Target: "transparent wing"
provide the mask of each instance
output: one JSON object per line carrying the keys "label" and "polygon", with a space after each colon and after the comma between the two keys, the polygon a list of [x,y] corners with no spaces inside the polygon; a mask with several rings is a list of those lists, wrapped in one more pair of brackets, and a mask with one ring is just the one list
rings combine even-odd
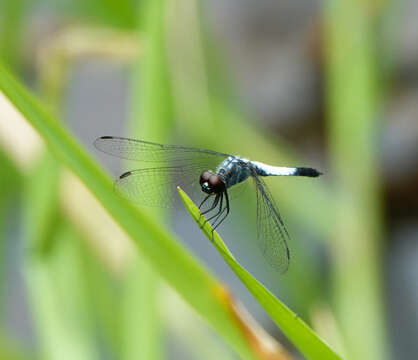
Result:
{"label": "transparent wing", "polygon": [[214,158],[218,158],[218,161],[231,155],[208,150],[178,145],[168,145],[160,144],[139,140],[120,137],[104,136],[97,139],[94,143],[95,147],[105,153],[125,159],[148,162],[165,162],[169,165],[180,164],[195,164],[203,159]]}
{"label": "transparent wing", "polygon": [[177,145],[164,145],[138,140],[119,137],[106,136],[97,139],[94,144],[96,148],[108,154],[129,160],[134,160],[155,163],[156,166],[129,171],[121,175],[115,182],[115,192],[119,195],[132,201],[143,205],[161,207],[174,207],[178,200],[176,187],[180,186],[197,203],[202,200],[205,194],[200,189],[199,178],[203,171],[210,170],[214,171],[224,159],[230,155],[209,150]]}
{"label": "transparent wing", "polygon": [[174,166],[172,167],[148,168],[129,171],[121,175],[115,182],[114,187],[117,194],[122,197],[142,205],[166,208],[174,207],[178,203],[179,199],[175,187],[180,186],[197,203],[202,200],[205,194],[201,190],[199,182],[199,177],[203,171],[201,166]]}
{"label": "transparent wing", "polygon": [[290,238],[285,226],[278,211],[273,198],[264,181],[254,173],[252,175],[256,188],[257,198],[257,226],[258,242],[263,255],[271,266],[280,272],[283,273],[287,271],[289,264],[290,257],[287,242]]}
{"label": "transparent wing", "polygon": [[[121,175],[114,183],[114,188],[117,195],[142,205],[166,208],[171,208],[176,206],[179,200],[176,187],[180,186],[198,206],[206,195],[202,192],[199,180],[200,176],[203,171],[201,166],[194,166],[182,167],[168,167],[139,169],[127,172]],[[230,200],[237,198],[245,191],[247,184],[243,183],[235,186],[229,189]]]}

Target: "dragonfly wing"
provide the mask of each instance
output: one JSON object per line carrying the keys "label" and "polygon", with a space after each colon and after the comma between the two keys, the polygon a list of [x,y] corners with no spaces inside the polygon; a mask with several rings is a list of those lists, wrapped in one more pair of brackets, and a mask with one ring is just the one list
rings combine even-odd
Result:
{"label": "dragonfly wing", "polygon": [[[152,167],[131,171],[124,174],[115,182],[115,191],[121,196],[130,200],[144,205],[162,207],[173,207],[177,201],[176,187],[180,186],[195,202],[200,202],[203,194],[199,182],[200,175],[207,170],[215,171],[222,161],[231,155],[204,149],[177,145],[165,145],[139,140],[120,137],[104,136],[93,142],[96,148],[108,154],[125,159],[154,163]],[[240,193],[245,186],[233,186],[232,199],[236,193]]]}
{"label": "dragonfly wing", "polygon": [[287,242],[290,238],[287,230],[282,220],[273,198],[264,181],[254,173],[252,177],[255,183],[257,198],[257,225],[258,243],[263,255],[271,266],[280,272],[283,273],[287,271],[289,264],[290,257]]}
{"label": "dragonfly wing", "polygon": [[196,164],[203,159],[214,158],[223,159],[229,156],[228,154],[197,148],[178,145],[165,145],[139,140],[120,137],[104,136],[97,139],[94,143],[95,147],[105,153],[124,159],[148,162],[167,163],[168,165],[179,164]]}
{"label": "dragonfly wing", "polygon": [[203,171],[201,166],[192,166],[179,166],[139,169],[127,172],[121,175],[115,182],[114,187],[117,194],[122,197],[142,205],[157,207],[168,208],[175,207],[179,199],[176,189],[177,186],[181,187],[195,202],[200,202],[204,196],[199,183],[199,177]]}

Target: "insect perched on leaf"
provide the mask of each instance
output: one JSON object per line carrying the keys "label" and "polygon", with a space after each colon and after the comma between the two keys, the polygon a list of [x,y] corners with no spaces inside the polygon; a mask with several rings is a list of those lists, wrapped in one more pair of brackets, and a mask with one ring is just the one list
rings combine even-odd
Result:
{"label": "insect perched on leaf", "polygon": [[294,176],[317,177],[322,174],[313,168],[301,167],[281,167],[268,165],[257,161],[253,161],[234,155],[203,149],[177,145],[165,145],[139,140],[110,136],[104,136],[97,139],[94,144],[98,149],[108,154],[125,159],[158,164],[152,166],[126,172],[121,175],[115,182],[115,191],[121,196],[144,205],[164,207],[173,207],[176,198],[175,190],[178,185],[192,196],[201,196],[200,209],[207,201],[211,201],[210,205],[200,214],[209,216],[206,221],[211,221],[214,230],[225,220],[230,211],[230,192],[248,179],[252,178],[257,198],[257,224],[258,242],[262,252],[269,264],[280,272],[285,272],[289,264],[289,250],[287,244],[289,236],[273,198],[262,177],[271,176]]}

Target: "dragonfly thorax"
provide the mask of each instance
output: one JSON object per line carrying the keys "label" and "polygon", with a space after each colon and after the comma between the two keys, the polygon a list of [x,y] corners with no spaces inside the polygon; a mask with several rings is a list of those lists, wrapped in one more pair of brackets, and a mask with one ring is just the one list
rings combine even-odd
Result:
{"label": "dragonfly thorax", "polygon": [[248,167],[249,160],[237,157],[230,156],[224,160],[219,166],[217,170],[217,174],[221,176],[225,183],[227,188],[242,182],[248,179],[251,174],[249,166]]}

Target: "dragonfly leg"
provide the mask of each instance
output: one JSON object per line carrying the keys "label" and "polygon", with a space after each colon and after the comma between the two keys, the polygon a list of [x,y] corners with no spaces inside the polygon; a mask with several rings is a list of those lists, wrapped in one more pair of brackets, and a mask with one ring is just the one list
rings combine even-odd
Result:
{"label": "dragonfly leg", "polygon": [[203,200],[198,207],[200,210],[202,206],[207,200],[211,195],[210,194],[206,196]]}
{"label": "dragonfly leg", "polygon": [[202,212],[201,211],[201,215],[204,215],[208,213],[214,209],[217,205],[219,201],[220,197],[220,194],[216,194],[215,198],[210,208]]}
{"label": "dragonfly leg", "polygon": [[223,193],[221,193],[220,196],[220,202],[219,209],[217,213],[208,218],[206,218],[201,227],[203,227],[206,223],[207,222],[213,219],[213,218],[217,218],[223,211]]}
{"label": "dragonfly leg", "polygon": [[[220,198],[220,194],[216,194],[216,196],[210,208],[200,213],[199,220],[198,219],[199,224],[200,222],[201,217],[214,209],[215,209],[218,203]],[[201,228],[203,226],[202,224]]]}
{"label": "dragonfly leg", "polygon": [[215,224],[216,224],[216,223],[220,217],[225,211],[226,209],[227,211],[227,207],[225,206],[220,213],[218,213],[215,220],[214,220],[212,225]]}
{"label": "dragonfly leg", "polygon": [[[217,214],[216,218],[213,223],[214,225],[217,222],[220,217],[225,211],[226,209],[227,211],[227,207],[225,206],[219,214]],[[212,240],[211,238],[212,242],[214,241],[213,237],[214,227],[212,231],[211,230]],[[217,226],[216,224],[215,227]]]}
{"label": "dragonfly leg", "polygon": [[226,207],[225,205],[226,213],[219,221],[216,220],[218,220],[217,218],[213,224],[212,233],[212,242],[213,240],[213,233],[218,226],[225,220],[229,213],[230,209],[229,202],[229,198],[226,190],[225,188],[224,194],[225,192]]}

